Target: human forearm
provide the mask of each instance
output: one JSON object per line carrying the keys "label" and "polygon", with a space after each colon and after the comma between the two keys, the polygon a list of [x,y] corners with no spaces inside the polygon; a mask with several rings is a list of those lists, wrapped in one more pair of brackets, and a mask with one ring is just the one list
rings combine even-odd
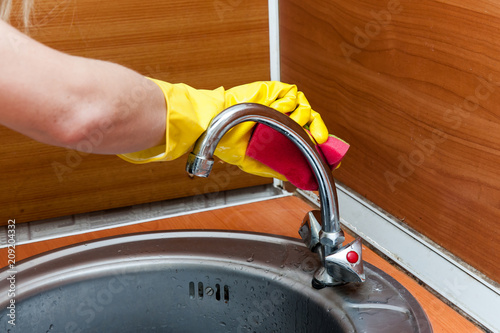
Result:
{"label": "human forearm", "polygon": [[3,60],[0,66],[0,123],[44,143],[80,149],[89,149],[89,145],[84,143],[90,133],[98,133],[100,140],[94,141],[91,152],[111,154],[131,152],[151,147],[161,142],[164,137],[166,108],[163,95],[157,86],[142,76],[124,67],[107,62],[70,56],[46,47],[27,37],[5,23],[0,22],[0,51]]}
{"label": "human forearm", "polygon": [[80,78],[72,88],[79,101],[72,111],[74,115],[69,121],[69,127],[79,129],[69,133],[68,137],[64,141],[73,148],[80,150],[78,146],[82,141],[86,141],[90,132],[98,133],[101,138],[100,142],[93,147],[92,153],[115,154],[127,152],[133,152],[149,148],[164,142],[165,138],[165,129],[166,107],[165,98],[159,87],[148,79],[133,71],[116,64],[107,62],[82,58],[73,58],[82,73]]}

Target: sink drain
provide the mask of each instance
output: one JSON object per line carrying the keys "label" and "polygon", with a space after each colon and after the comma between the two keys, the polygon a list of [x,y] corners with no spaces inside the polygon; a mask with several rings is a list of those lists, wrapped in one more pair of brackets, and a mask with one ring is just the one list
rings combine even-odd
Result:
{"label": "sink drain", "polygon": [[199,282],[196,284],[193,280],[189,284],[189,299],[203,299],[205,295],[211,297],[215,295],[215,299],[218,301],[224,300],[227,303],[229,300],[229,288],[226,284],[221,288],[221,284],[215,284],[215,287],[208,286],[204,286],[203,282]]}

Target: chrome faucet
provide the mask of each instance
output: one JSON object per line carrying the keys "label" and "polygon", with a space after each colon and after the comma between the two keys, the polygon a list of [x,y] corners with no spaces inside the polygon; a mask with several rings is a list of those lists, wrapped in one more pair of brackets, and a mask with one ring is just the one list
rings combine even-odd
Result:
{"label": "chrome faucet", "polygon": [[342,246],[345,238],[340,226],[336,187],[332,174],[324,159],[316,149],[314,144],[304,129],[289,117],[273,109],[263,105],[250,103],[244,103],[232,106],[223,111],[212,120],[207,129],[197,141],[193,150],[189,155],[186,167],[186,171],[191,175],[202,177],[208,177],[214,163],[213,155],[218,143],[225,133],[238,124],[248,121],[260,123],[268,126],[287,136],[303,153],[316,177],[319,186],[320,210],[313,210],[306,215],[298,232],[306,245],[313,251],[317,253],[323,265],[315,272],[312,284],[317,289],[349,282],[361,282],[365,281],[361,249],[361,239],[359,238],[349,244]]}

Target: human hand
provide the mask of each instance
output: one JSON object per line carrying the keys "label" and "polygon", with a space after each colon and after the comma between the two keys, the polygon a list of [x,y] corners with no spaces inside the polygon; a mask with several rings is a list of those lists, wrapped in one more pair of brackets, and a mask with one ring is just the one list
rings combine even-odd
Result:
{"label": "human hand", "polygon": [[[126,160],[135,163],[143,163],[172,160],[181,156],[189,151],[194,143],[207,128],[212,118],[225,109],[231,106],[242,103],[256,103],[268,106],[280,112],[287,114],[302,127],[307,128],[311,136],[318,145],[324,144],[329,138],[327,129],[320,115],[312,109],[304,94],[297,90],[297,86],[274,81],[256,82],[235,87],[226,91],[222,87],[215,90],[207,90],[195,89],[184,84],[171,84],[163,81],[153,80],[163,91],[167,106],[167,119],[165,144],[135,153],[118,155]],[[236,126],[221,139],[214,154],[227,163],[236,165],[246,172],[265,177],[274,177],[279,179],[286,180],[286,176],[281,174],[259,161],[247,155],[247,149],[255,124],[250,122],[246,122]]]}

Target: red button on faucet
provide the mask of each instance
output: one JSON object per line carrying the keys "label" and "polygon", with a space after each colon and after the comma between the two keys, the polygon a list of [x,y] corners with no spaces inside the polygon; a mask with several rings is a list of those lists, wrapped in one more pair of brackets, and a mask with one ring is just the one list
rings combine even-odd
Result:
{"label": "red button on faucet", "polygon": [[353,251],[349,251],[346,256],[346,258],[348,262],[353,264],[357,262],[359,258],[359,256],[357,252]]}

